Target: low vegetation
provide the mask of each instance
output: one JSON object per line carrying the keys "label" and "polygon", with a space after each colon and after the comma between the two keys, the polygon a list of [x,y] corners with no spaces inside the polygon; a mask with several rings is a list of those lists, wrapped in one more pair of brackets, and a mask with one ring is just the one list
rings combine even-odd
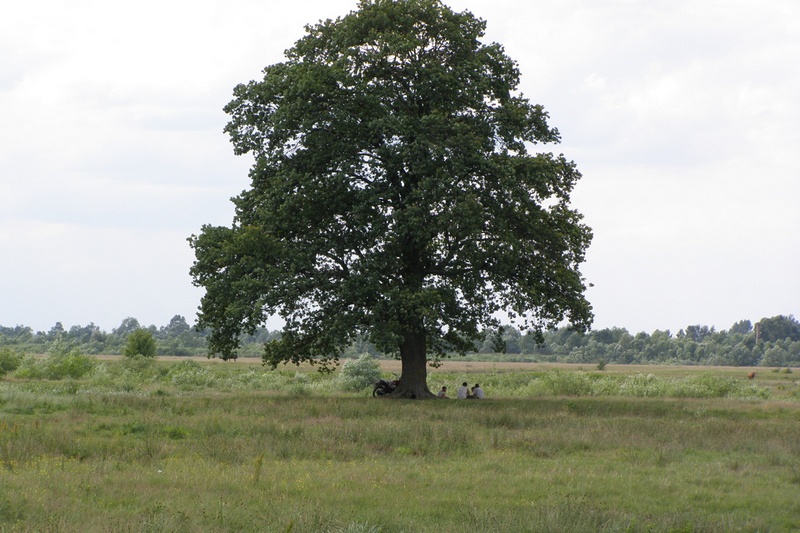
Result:
{"label": "low vegetation", "polygon": [[631,374],[631,367],[608,365],[603,371],[558,365],[510,369],[503,365],[445,365],[430,374],[431,387],[480,381],[490,398],[483,401],[392,401],[369,398],[370,387],[354,388],[339,372],[326,376],[305,368],[270,371],[253,362],[165,361],[140,356],[97,359],[89,357],[91,369],[79,377],[54,378],[46,372],[70,353],[26,359],[0,383],[0,531],[270,531],[360,533],[495,531],[781,531],[799,528],[800,446],[800,397],[795,373],[766,372],[751,381],[738,369],[650,367]]}

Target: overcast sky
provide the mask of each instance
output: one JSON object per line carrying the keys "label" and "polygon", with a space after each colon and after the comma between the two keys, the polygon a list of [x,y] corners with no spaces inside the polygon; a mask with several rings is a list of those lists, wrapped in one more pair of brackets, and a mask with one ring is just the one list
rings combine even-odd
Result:
{"label": "overcast sky", "polygon": [[[455,11],[468,10],[488,22],[486,41],[500,42],[521,69],[523,95],[545,107],[562,135],[562,145],[546,148],[574,160],[584,176],[572,199],[596,234],[582,272],[593,285],[587,295],[595,310],[595,328],[624,327],[633,333],[701,324],[726,329],[739,320],[800,313],[800,3],[795,0],[568,0],[548,3],[516,0],[450,0]],[[194,257],[185,239],[205,224],[230,225],[234,213],[230,198],[248,187],[249,159],[234,156],[223,128],[228,119],[222,110],[236,84],[260,78],[263,67],[283,60],[283,52],[303,35],[304,24],[344,15],[357,7],[356,0],[143,0],[123,3],[104,0],[29,0],[0,6],[0,325],[49,330],[58,320],[68,327],[92,322],[108,332],[130,315],[144,325],[165,325],[177,313],[193,324],[202,291],[192,285],[188,272]]]}

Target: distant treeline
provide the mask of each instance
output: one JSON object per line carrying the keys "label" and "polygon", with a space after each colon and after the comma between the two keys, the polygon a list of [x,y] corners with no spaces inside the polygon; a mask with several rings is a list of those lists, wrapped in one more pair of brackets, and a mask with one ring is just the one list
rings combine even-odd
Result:
{"label": "distant treeline", "polygon": [[[51,343],[57,340],[68,343],[87,354],[121,354],[130,333],[139,329],[148,330],[157,341],[157,355],[185,356],[207,355],[207,338],[211,331],[198,330],[189,324],[183,316],[175,315],[166,326],[158,327],[154,325],[142,326],[136,318],[129,317],[124,319],[118,327],[109,332],[103,331],[93,323],[84,326],[76,325],[66,329],[61,322],[57,322],[48,332],[35,332],[29,327],[24,326],[8,327],[0,326],[0,346],[12,347],[31,353],[45,353]],[[242,337],[242,349],[239,355],[244,357],[253,356],[260,357],[263,343],[280,336],[278,331],[272,332],[264,329],[259,331],[255,335]]]}
{"label": "distant treeline", "polygon": [[[542,344],[538,344],[535,335],[524,333],[508,325],[499,337],[490,335],[482,345],[476,345],[474,354],[468,357],[482,358],[491,353],[497,360],[514,361],[584,363],[723,365],[734,366],[800,366],[800,323],[792,316],[779,315],[771,318],[764,318],[754,324],[749,320],[739,321],[727,330],[715,331],[714,327],[691,325],[673,334],[669,330],[632,334],[623,328],[607,328],[581,333],[566,327],[545,332]],[[207,331],[198,330],[188,324],[183,316],[175,315],[165,327],[143,326],[134,318],[127,318],[109,333],[91,323],[86,326],[73,326],[67,329],[59,322],[47,332],[35,332],[27,326],[0,327],[0,347],[9,347],[19,352],[32,353],[46,353],[54,341],[66,342],[87,354],[120,354],[130,333],[138,329],[148,330],[156,340],[159,355],[186,356],[207,355]],[[254,334],[242,336],[239,357],[259,357],[264,343],[280,337],[280,332],[261,329]],[[364,352],[383,357],[370,343],[358,340],[347,349],[342,357],[355,357]]]}

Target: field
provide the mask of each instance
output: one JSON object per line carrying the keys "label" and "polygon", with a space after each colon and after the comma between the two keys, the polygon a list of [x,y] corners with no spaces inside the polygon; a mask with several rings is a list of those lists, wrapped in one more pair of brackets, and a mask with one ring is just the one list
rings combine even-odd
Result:
{"label": "field", "polygon": [[[0,531],[239,531],[359,533],[601,531],[800,531],[800,374],[763,368],[752,382],[741,368],[612,366],[601,371],[587,366],[461,362],[449,361],[429,375],[431,389],[480,381],[490,398],[483,401],[389,401],[338,389],[335,377],[293,367],[271,372],[254,361],[220,362],[201,360],[124,361],[107,357],[87,379],[54,381],[10,378],[0,382]],[[400,369],[386,362],[386,375]]]}

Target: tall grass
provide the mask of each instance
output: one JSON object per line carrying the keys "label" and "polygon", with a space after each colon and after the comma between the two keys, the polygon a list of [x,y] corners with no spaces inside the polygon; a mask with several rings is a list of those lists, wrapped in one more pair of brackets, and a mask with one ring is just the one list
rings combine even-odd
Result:
{"label": "tall grass", "polygon": [[492,396],[488,401],[395,401],[367,398],[369,391],[343,393],[337,378],[293,370],[270,372],[258,367],[189,362],[169,363],[133,359],[98,363],[91,375],[79,380],[8,380],[0,382],[0,531],[267,531],[368,533],[494,531],[787,531],[800,527],[800,405],[770,402],[750,391],[752,383],[697,374],[669,378],[589,372],[432,373],[431,384],[478,380]]}
{"label": "tall grass", "polygon": [[[496,396],[511,398],[558,396],[609,396],[642,397],[767,399],[772,395],[769,388],[735,377],[705,372],[676,377],[662,377],[652,374],[617,374],[554,369],[542,372],[494,372],[477,376],[471,375],[466,378],[470,383],[477,380]],[[464,376],[443,373],[434,377],[437,382],[456,383]]]}

